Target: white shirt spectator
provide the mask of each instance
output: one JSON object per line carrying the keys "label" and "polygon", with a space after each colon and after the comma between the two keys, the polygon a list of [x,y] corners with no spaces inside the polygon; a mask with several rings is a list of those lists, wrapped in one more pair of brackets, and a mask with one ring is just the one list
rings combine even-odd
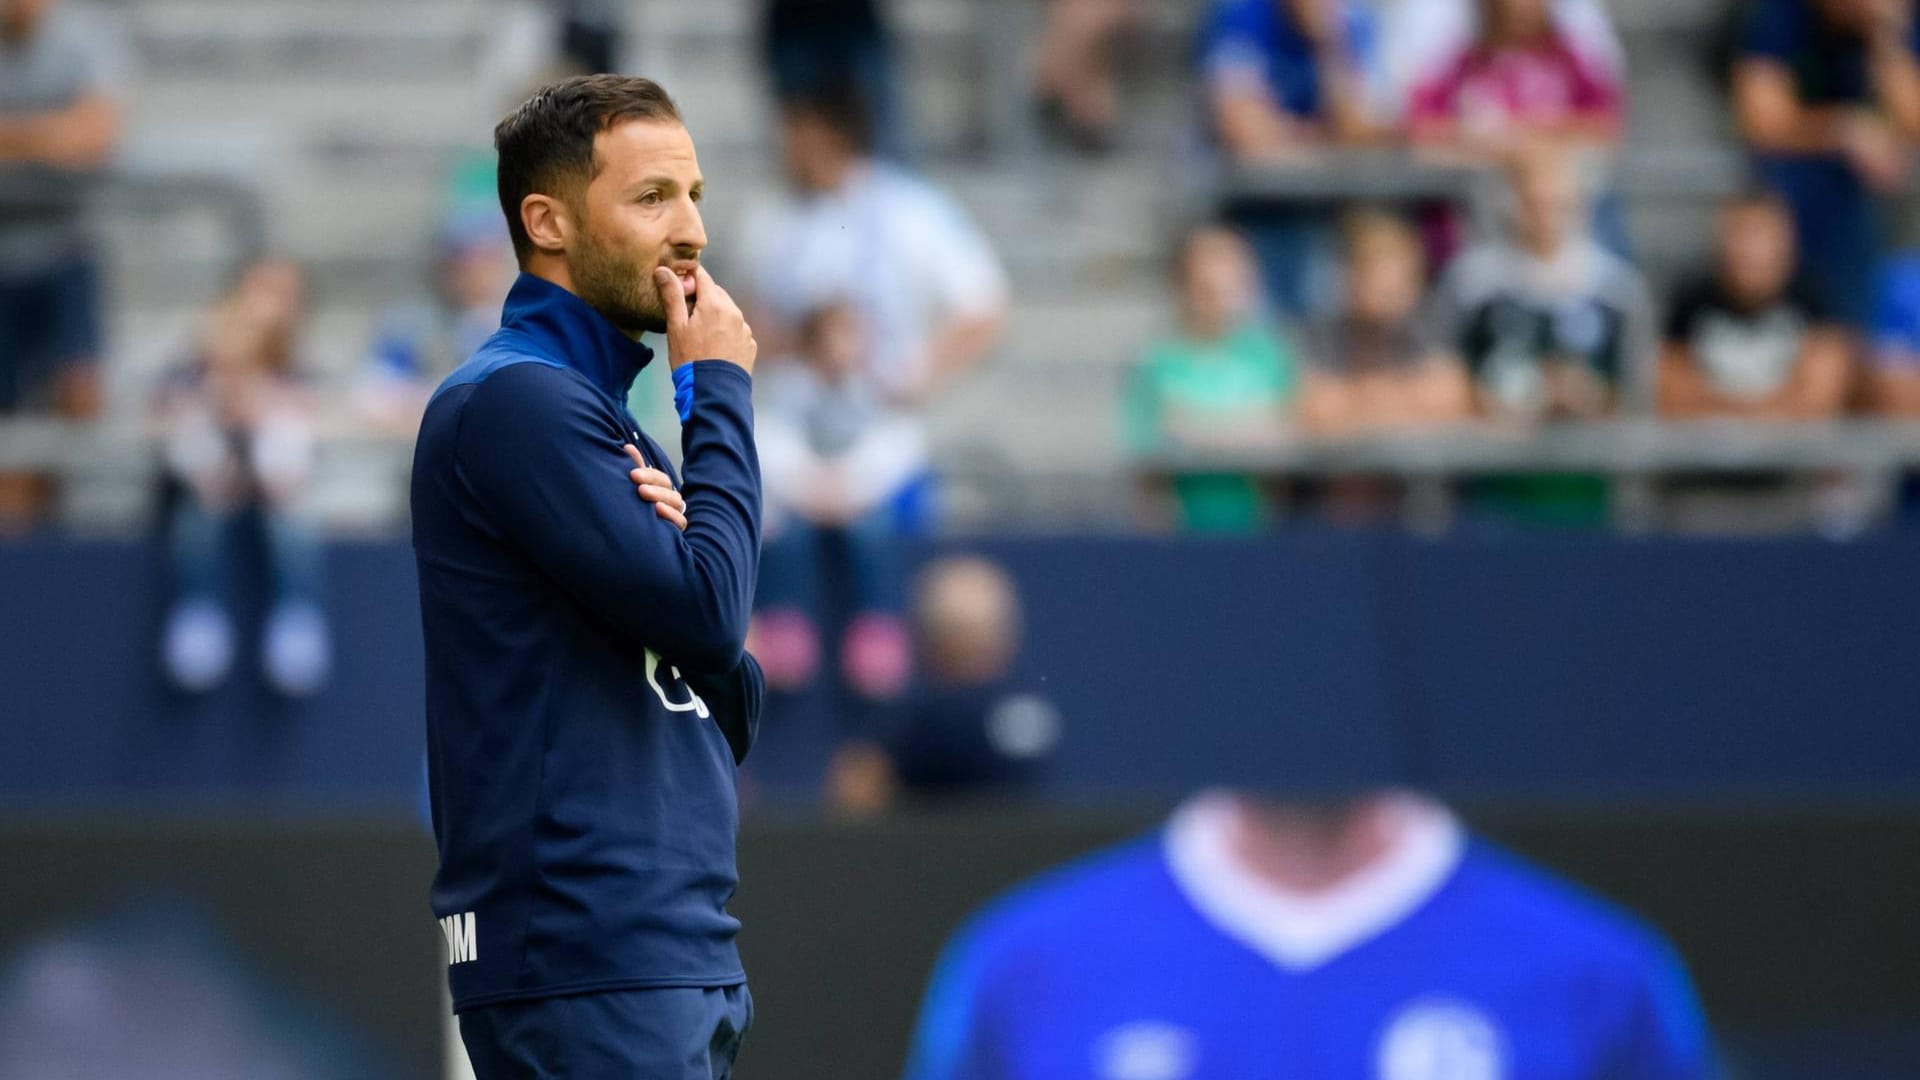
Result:
{"label": "white shirt spectator", "polygon": [[880,162],[856,165],[838,190],[814,196],[790,196],[753,214],[748,222],[749,280],[755,297],[783,319],[795,323],[810,310],[846,299],[855,306],[869,334],[867,370],[881,390],[890,395],[908,392],[928,377],[929,341],[941,326],[956,318],[993,315],[1004,305],[1008,289],[1004,271],[984,236],[952,199],[921,178]]}

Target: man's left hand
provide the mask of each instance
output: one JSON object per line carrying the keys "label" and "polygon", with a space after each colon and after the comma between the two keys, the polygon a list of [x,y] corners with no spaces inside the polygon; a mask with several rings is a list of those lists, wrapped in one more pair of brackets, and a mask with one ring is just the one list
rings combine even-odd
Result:
{"label": "man's left hand", "polygon": [[642,499],[654,505],[657,515],[669,521],[684,532],[687,527],[685,498],[672,485],[670,478],[663,471],[649,467],[637,447],[629,443],[623,448],[637,466],[629,472],[630,479],[636,484],[637,492]]}

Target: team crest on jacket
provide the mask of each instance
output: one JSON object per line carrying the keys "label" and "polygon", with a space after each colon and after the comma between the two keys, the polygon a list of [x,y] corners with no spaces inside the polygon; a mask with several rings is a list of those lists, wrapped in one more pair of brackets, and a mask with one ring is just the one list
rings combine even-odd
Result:
{"label": "team crest on jacket", "polygon": [[710,713],[705,701],[686,684],[678,668],[672,665],[665,665],[668,674],[663,684],[660,670],[663,665],[660,657],[648,649],[645,653],[646,676],[650,687],[667,710],[675,712],[693,712],[701,719],[709,719]]}
{"label": "team crest on jacket", "polygon": [[1381,1080],[1503,1080],[1507,1075],[1505,1041],[1498,1027],[1484,1011],[1457,999],[1425,998],[1403,1007],[1387,1025],[1378,1049],[1378,1075]]}

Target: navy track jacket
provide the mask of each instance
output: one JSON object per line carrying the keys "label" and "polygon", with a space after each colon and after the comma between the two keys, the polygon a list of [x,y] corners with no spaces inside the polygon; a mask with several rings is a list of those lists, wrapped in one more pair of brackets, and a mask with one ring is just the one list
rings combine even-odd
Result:
{"label": "navy track jacket", "polygon": [[673,373],[681,415],[688,527],[684,535],[636,493],[623,443],[639,447],[651,466],[673,473],[659,446],[642,434],[623,404],[633,379],[653,356],[576,296],[542,279],[522,274],[505,304],[502,328],[438,388],[424,415],[413,466],[411,501],[425,640],[430,795],[440,861],[431,902],[447,941],[455,1009],[601,989],[727,986],[745,981],[734,942],[739,923],[725,910],[736,885],[736,767],[754,738],[764,685],[758,666],[743,649],[759,554],[761,497],[747,372],[728,361],[699,360]]}

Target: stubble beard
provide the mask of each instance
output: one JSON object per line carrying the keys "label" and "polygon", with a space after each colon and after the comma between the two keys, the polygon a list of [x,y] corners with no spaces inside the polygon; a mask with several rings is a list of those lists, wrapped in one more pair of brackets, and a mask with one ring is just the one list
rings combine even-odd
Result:
{"label": "stubble beard", "polygon": [[642,266],[593,240],[588,233],[586,240],[568,262],[574,286],[580,298],[631,337],[646,332],[661,333],[666,330],[665,312],[651,273],[654,267]]}

